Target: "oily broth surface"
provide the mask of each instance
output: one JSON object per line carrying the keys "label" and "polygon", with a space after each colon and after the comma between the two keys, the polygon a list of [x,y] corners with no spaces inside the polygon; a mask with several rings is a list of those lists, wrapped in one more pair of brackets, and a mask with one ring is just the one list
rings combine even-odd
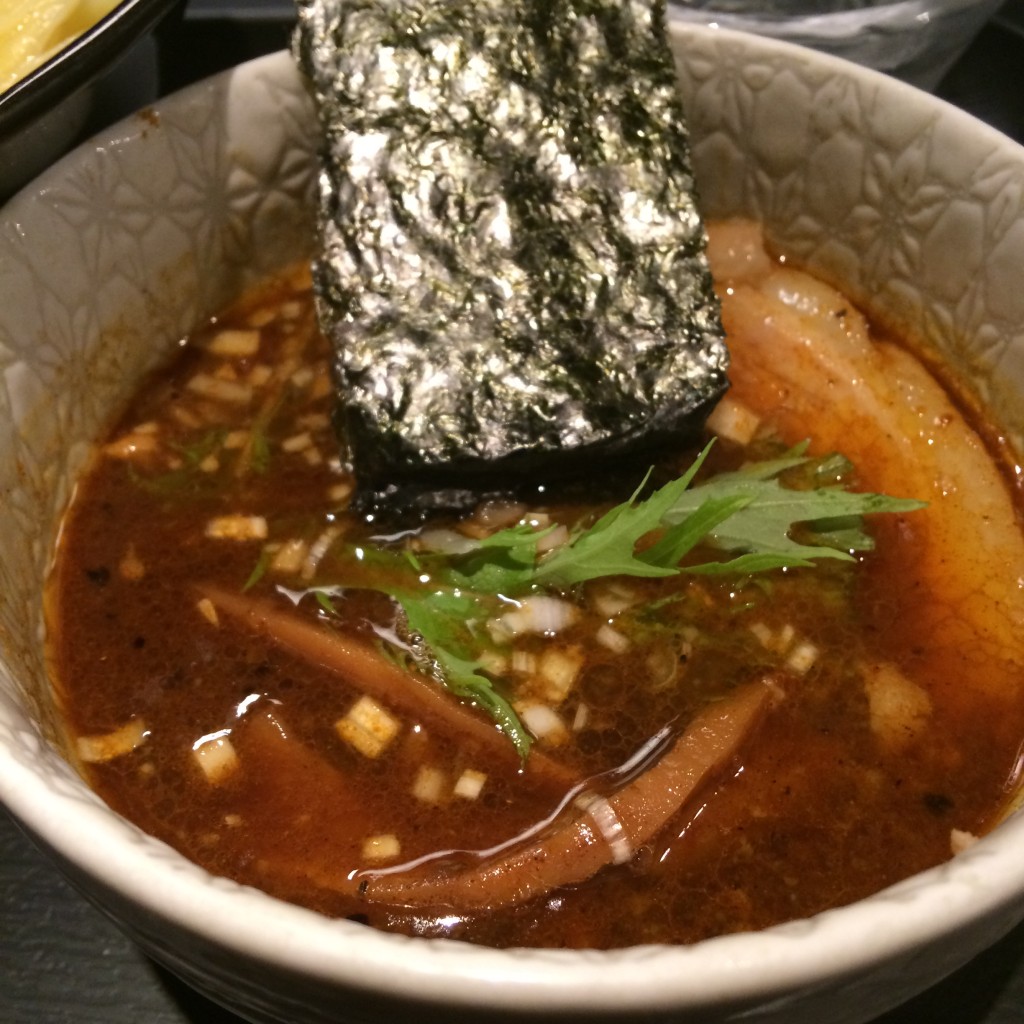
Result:
{"label": "oily broth surface", "polygon": [[[951,832],[982,833],[1001,807],[1024,725],[1020,699],[943,702],[943,687],[913,676],[921,637],[904,635],[891,581],[917,557],[898,516],[876,525],[879,549],[853,566],[829,564],[754,581],[707,578],[586,585],[581,619],[555,638],[528,637],[517,646],[535,662],[550,648],[587,655],[567,695],[550,703],[565,726],[564,738],[536,744],[577,780],[616,768],[668,723],[680,731],[704,703],[767,675],[783,696],[742,749],[735,771],[701,794],[628,863],[516,907],[489,913],[427,913],[376,907],[340,892],[343,876],[364,865],[375,840],[397,841],[400,851],[376,866],[408,861],[438,851],[481,851],[505,842],[554,812],[565,787],[527,778],[472,740],[396,712],[398,734],[378,757],[351,747],[335,729],[363,689],[223,615],[203,614],[201,589],[207,582],[239,594],[261,564],[267,569],[246,593],[329,629],[375,641],[370,623],[392,624],[388,599],[356,588],[345,590],[330,616],[308,596],[294,610],[277,589],[327,583],[329,558],[314,565],[317,541],[364,543],[378,528],[345,511],[351,482],[337,463],[326,345],[315,327],[307,276],[302,269],[247,296],[193,338],[170,369],[145,385],[110,435],[70,508],[48,597],[55,671],[73,736],[104,736],[139,721],[145,736],[131,750],[83,766],[89,781],[114,808],[210,870],[314,909],[409,933],[453,936],[487,944],[607,947],[652,942],[685,942],[790,920],[859,898],[950,857]],[[884,741],[873,727],[860,667],[883,656],[932,697],[924,728]],[[711,455],[717,470],[780,452],[769,428],[747,448],[722,440]],[[194,750],[228,738],[235,760],[215,782],[205,777]],[[512,698],[534,699],[538,686],[530,673],[509,668],[500,684]],[[307,560],[296,570],[266,567],[266,549],[279,552],[297,538]],[[608,621],[633,638],[623,653],[594,641]],[[537,503],[528,509],[570,522],[586,510]],[[486,776],[476,797],[456,795],[465,771]],[[424,766],[434,773],[430,800],[414,796]],[[801,644],[816,654],[808,667],[789,659]],[[268,536],[249,536],[252,519],[264,517]],[[624,597],[628,607],[609,616],[606,600]],[[217,354],[217,346],[238,344],[247,354]],[[208,536],[215,521],[229,536]]]}

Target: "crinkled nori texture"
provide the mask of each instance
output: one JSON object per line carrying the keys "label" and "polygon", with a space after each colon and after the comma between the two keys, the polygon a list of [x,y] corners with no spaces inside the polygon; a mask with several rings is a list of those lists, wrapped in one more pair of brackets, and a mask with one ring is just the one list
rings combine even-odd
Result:
{"label": "crinkled nori texture", "polygon": [[588,473],[693,430],[725,390],[727,355],[705,255],[705,234],[694,201],[687,137],[660,2],[621,0],[298,0],[297,57],[313,88],[324,138],[320,188],[321,252],[313,270],[321,317],[335,347],[341,427],[362,496],[423,492],[442,502],[459,491],[500,490],[524,479],[552,481]]}

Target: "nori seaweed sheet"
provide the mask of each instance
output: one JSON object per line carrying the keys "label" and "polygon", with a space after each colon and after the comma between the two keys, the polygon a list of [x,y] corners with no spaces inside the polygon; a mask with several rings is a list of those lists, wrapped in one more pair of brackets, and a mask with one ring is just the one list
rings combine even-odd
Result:
{"label": "nori seaweed sheet", "polygon": [[314,96],[323,135],[319,196],[320,251],[313,271],[320,317],[336,351],[340,430],[363,497],[422,492],[441,504],[458,492],[512,489],[517,482],[599,474],[613,462],[691,435],[726,389],[727,353],[705,254],[706,237],[695,203],[687,133],[663,22],[664,4],[638,0],[298,0],[299,22],[293,47]]}

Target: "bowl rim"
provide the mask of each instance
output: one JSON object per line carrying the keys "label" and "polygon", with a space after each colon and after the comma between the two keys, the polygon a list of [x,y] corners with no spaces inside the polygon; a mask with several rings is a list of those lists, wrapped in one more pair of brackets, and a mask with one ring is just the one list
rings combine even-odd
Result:
{"label": "bowl rim", "polygon": [[929,21],[939,21],[958,12],[999,8],[1007,0],[890,0],[826,12],[799,12],[793,15],[788,11],[733,10],[727,7],[718,7],[713,1],[706,4],[691,4],[683,0],[667,0],[667,16],[669,21],[691,21],[704,24],[718,23],[724,28],[757,26],[757,31],[793,32],[808,37],[819,31],[826,36],[839,35],[867,28],[878,28],[890,31],[902,29],[921,29]]}
{"label": "bowl rim", "polygon": [[[383,932],[347,920],[332,919],[223,878],[212,877],[166,845],[115,814],[89,790],[67,798],[0,747],[0,779],[4,802],[14,819],[47,854],[71,864],[70,882],[82,871],[126,900],[189,934],[281,970],[331,985],[460,1009],[499,1009],[527,1013],[568,1011],[633,1013],[738,1004],[756,998],[760,1001],[807,989],[898,959],[1003,907],[1010,893],[1019,904],[1024,887],[1024,817],[1018,814],[954,859],[850,905],[756,932],[724,935],[686,946],[650,945],[608,950],[494,949],[451,939],[411,937]],[[935,906],[942,909],[942,927],[936,927]],[[800,947],[813,948],[813,958],[800,955]]]}
{"label": "bowl rim", "polygon": [[72,94],[98,77],[124,53],[132,43],[150,30],[183,0],[123,0],[111,11],[42,64],[0,93],[0,142],[5,141],[31,122],[43,116]]}
{"label": "bowl rim", "polygon": [[[530,1012],[587,1011],[624,1013],[726,1004],[804,989],[895,959],[1015,903],[1017,917],[1024,913],[1024,816],[1019,812],[958,857],[853,904],[758,932],[722,936],[688,946],[640,946],[608,951],[527,949],[498,950],[449,939],[414,938],[380,932],[349,921],[330,919],[230,881],[215,878],[115,814],[68,768],[60,780],[46,779],[13,750],[0,745],[0,798],[28,832],[80,871],[171,924],[260,961],[331,984],[446,1006]],[[940,104],[961,129],[980,134],[988,146],[1017,144],[962,111],[878,72],[826,55],[740,33],[689,25],[672,28],[684,34],[717,33],[746,48],[790,52],[820,68],[867,80],[905,104]],[[63,159],[12,200],[5,213],[14,217],[74,162],[109,143],[122,148],[145,135],[147,124],[130,117]],[[288,51],[279,51],[195,84],[153,104],[156,112],[218,93],[209,83],[230,80],[229,97],[244,95],[247,80],[292,63]],[[0,725],[14,721],[15,710],[0,698]],[[813,945],[813,959],[793,955],[801,943]],[[636,985],[638,968],[643,970],[643,986]]]}

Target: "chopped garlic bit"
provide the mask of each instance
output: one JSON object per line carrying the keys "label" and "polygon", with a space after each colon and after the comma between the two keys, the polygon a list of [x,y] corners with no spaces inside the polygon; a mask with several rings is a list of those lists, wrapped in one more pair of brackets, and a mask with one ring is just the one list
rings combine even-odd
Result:
{"label": "chopped garlic bit", "polygon": [[230,357],[250,357],[258,353],[260,342],[260,332],[256,330],[223,329],[211,338],[207,346],[209,352],[219,356]]}
{"label": "chopped garlic bit", "polygon": [[562,744],[566,739],[568,734],[565,726],[558,714],[549,706],[544,704],[532,703],[517,703],[515,709],[524,725],[537,740],[553,745]]}
{"label": "chopped garlic bit", "polygon": [[550,530],[537,541],[536,550],[539,555],[548,552],[564,545],[568,542],[570,536],[568,528],[564,524],[560,524]]}
{"label": "chopped garlic bit", "polygon": [[254,328],[258,328],[266,326],[274,321],[277,316],[277,311],[270,307],[263,307],[252,312],[247,318],[247,323]]}
{"label": "chopped garlic bit", "polygon": [[327,414],[319,412],[313,412],[304,414],[298,417],[296,421],[302,428],[312,431],[325,430],[329,429],[331,423],[330,418]]}
{"label": "chopped garlic bit", "polygon": [[239,759],[229,736],[231,731],[226,729],[208,735],[201,738],[193,744],[192,753],[195,760],[210,783],[217,784],[223,781],[236,771],[239,766]]}
{"label": "chopped garlic bit", "polygon": [[579,732],[586,728],[590,718],[590,710],[587,704],[581,702],[577,707],[571,727],[573,732]]}
{"label": "chopped garlic bit", "polygon": [[506,613],[496,620],[492,620],[500,634],[514,636],[524,633],[541,633],[551,635],[557,634],[573,624],[577,617],[577,609],[573,604],[563,599],[547,595],[540,594],[528,596],[518,603],[518,607]]}
{"label": "chopped garlic bit", "polygon": [[536,511],[525,512],[518,522],[519,526],[528,526],[534,530],[539,531],[546,529],[551,526],[552,522],[551,516],[548,513]]}
{"label": "chopped garlic bit", "polygon": [[315,371],[316,375],[309,391],[309,397],[310,401],[315,401],[322,398],[333,395],[333,383],[326,365],[321,364],[316,367]]}
{"label": "chopped garlic bit", "polygon": [[478,657],[478,661],[482,670],[495,677],[503,677],[508,671],[509,664],[507,658],[499,652],[492,649],[486,649],[481,651]]}
{"label": "chopped garlic bit", "polygon": [[87,763],[95,763],[104,762],[131,752],[141,746],[150,734],[142,717],[131,720],[112,732],[103,734],[81,736],[76,739],[77,754],[80,760]]}
{"label": "chopped garlic bit", "polygon": [[137,554],[134,544],[130,544],[119,562],[118,569],[119,575],[124,579],[131,582],[136,582],[144,578],[146,571],[144,564]]}
{"label": "chopped garlic bit", "polygon": [[312,579],[320,562],[328,552],[333,544],[345,531],[341,524],[333,524],[321,532],[311,545],[301,568],[300,573],[303,579],[308,580]]}
{"label": "chopped garlic bit", "polygon": [[537,662],[536,655],[531,651],[520,649],[515,649],[512,654],[510,667],[513,672],[522,675],[531,675],[536,672]]}
{"label": "chopped garlic bit", "polygon": [[398,734],[400,727],[400,722],[392,716],[367,695],[363,695],[352,707],[347,714],[335,723],[335,727],[340,737],[358,752],[369,758],[375,758],[381,755]]}
{"label": "chopped garlic bit", "polygon": [[816,663],[820,652],[817,646],[809,641],[797,641],[795,628],[789,622],[776,630],[763,622],[757,621],[748,625],[750,630],[766,650],[785,656],[785,666],[798,675],[805,675]]}
{"label": "chopped garlic bit", "polygon": [[793,643],[796,636],[796,631],[791,623],[786,623],[778,632],[776,639],[776,649],[783,653],[789,649]]}
{"label": "chopped garlic bit", "polygon": [[436,767],[424,765],[420,767],[411,789],[412,795],[423,803],[435,804],[440,803],[445,789],[446,779],[445,773]]}
{"label": "chopped garlic bit", "polygon": [[638,597],[633,591],[621,585],[612,583],[599,588],[591,595],[590,602],[595,610],[603,617],[611,618],[627,610],[638,602]]}
{"label": "chopped garlic bit", "polygon": [[805,675],[817,661],[819,653],[817,646],[807,641],[794,645],[786,658],[786,666],[793,671],[800,675]]}
{"label": "chopped garlic bit", "polygon": [[598,643],[614,653],[621,654],[630,648],[631,644],[627,636],[612,627],[607,623],[603,623],[596,632],[595,637]]}
{"label": "chopped garlic bit", "polygon": [[206,537],[213,539],[225,539],[242,541],[266,539],[268,533],[266,519],[261,516],[251,516],[239,514],[233,514],[211,518],[206,524],[205,533]]}
{"label": "chopped garlic bit", "polygon": [[210,623],[215,626],[219,625],[219,620],[216,607],[208,597],[203,597],[197,602],[196,606],[201,615]]}
{"label": "chopped garlic bit", "polygon": [[248,445],[250,436],[250,431],[245,429],[237,429],[229,432],[225,437],[222,445],[225,450],[239,450],[244,448]]}
{"label": "chopped garlic bit", "polygon": [[190,430],[194,430],[203,426],[206,421],[193,410],[179,403],[172,407],[171,412],[171,416],[182,426]]}
{"label": "chopped garlic bit", "polygon": [[576,646],[547,648],[539,657],[537,671],[541,694],[552,702],[558,704],[564,701],[570,692],[584,663],[584,656],[580,648]]}
{"label": "chopped garlic bit", "polygon": [[307,430],[303,432],[293,435],[285,439],[281,442],[281,449],[288,453],[297,453],[311,447],[313,443],[313,439],[311,435]]}
{"label": "chopped garlic bit", "polygon": [[476,549],[477,545],[476,541],[455,530],[444,528],[435,528],[421,531],[414,539],[415,549],[452,555],[464,554]]}
{"label": "chopped garlic bit", "polygon": [[481,539],[488,536],[501,529],[512,525],[521,519],[525,511],[525,506],[519,503],[496,500],[482,502],[474,511],[472,515],[459,524],[460,531],[469,536]]}
{"label": "chopped garlic bit", "polygon": [[224,403],[242,405],[249,404],[253,396],[253,389],[250,384],[226,379],[206,373],[198,373],[186,383],[186,390],[205,398]]}
{"label": "chopped garlic bit", "polygon": [[479,797],[487,778],[487,774],[473,769],[467,769],[462,772],[453,789],[453,795],[460,798],[474,800]]}
{"label": "chopped garlic bit", "polygon": [[130,459],[136,456],[151,454],[159,449],[159,438],[151,432],[141,432],[136,430],[110,442],[103,447],[104,454],[118,459]]}
{"label": "chopped garlic bit", "polygon": [[870,727],[875,734],[884,744],[894,749],[899,749],[923,731],[932,712],[932,703],[927,691],[904,675],[897,666],[889,662],[879,662],[862,666],[865,690],[868,698]]}
{"label": "chopped garlic bit", "polygon": [[755,412],[729,394],[723,397],[707,419],[707,427],[713,433],[744,446],[748,445],[754,438],[760,425],[760,418]]}
{"label": "chopped garlic bit", "polygon": [[300,538],[293,538],[280,545],[274,552],[269,566],[272,571],[285,574],[291,574],[298,573],[302,567],[308,555],[309,547],[307,542]]}
{"label": "chopped garlic bit", "polygon": [[388,834],[369,837],[363,841],[362,849],[363,859],[370,861],[379,861],[397,858],[401,852],[400,840],[393,834]]}
{"label": "chopped garlic bit", "polygon": [[232,828],[239,827],[243,822],[242,816],[236,813],[229,813],[224,816],[224,824]]}
{"label": "chopped garlic bit", "polygon": [[198,464],[198,468],[203,472],[208,473],[213,473],[218,471],[220,467],[220,461],[216,454],[211,454],[207,456]]}
{"label": "chopped garlic bit", "polygon": [[258,363],[251,368],[247,377],[247,381],[248,385],[255,389],[261,388],[269,382],[273,376],[273,369],[268,364]]}
{"label": "chopped garlic bit", "polygon": [[954,856],[963,852],[971,847],[979,841],[979,837],[970,832],[953,828],[950,834],[950,844],[951,852]]}
{"label": "chopped garlic bit", "polygon": [[345,480],[329,486],[327,497],[330,502],[339,504],[346,503],[351,497],[354,490],[354,483],[350,480]]}

